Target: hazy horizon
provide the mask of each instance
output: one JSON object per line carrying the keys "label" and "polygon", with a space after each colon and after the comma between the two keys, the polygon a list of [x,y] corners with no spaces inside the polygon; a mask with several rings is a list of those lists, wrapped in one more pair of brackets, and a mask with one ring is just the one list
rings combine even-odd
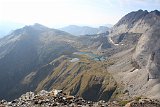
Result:
{"label": "hazy horizon", "polygon": [[160,0],[134,0],[136,1],[128,0],[1,0],[0,3],[0,22],[6,21],[11,22],[18,23],[26,25],[31,25],[34,23],[39,23],[49,27],[60,27],[70,25],[81,25],[96,26],[108,24],[112,24],[113,25],[118,22],[119,19],[128,13],[132,11],[136,11],[140,9],[151,11],[154,10],[160,10]]}
{"label": "hazy horizon", "polygon": [[25,25],[33,25],[34,23],[38,23],[51,28],[59,28],[70,25],[87,26],[94,27],[103,26],[107,24],[111,24],[113,25],[117,23],[122,17],[130,12],[139,10],[139,9],[151,11],[156,10],[160,10],[160,0],[134,0],[136,1],[128,0],[0,0],[0,37],[1,37],[7,34],[12,30],[23,27]]}

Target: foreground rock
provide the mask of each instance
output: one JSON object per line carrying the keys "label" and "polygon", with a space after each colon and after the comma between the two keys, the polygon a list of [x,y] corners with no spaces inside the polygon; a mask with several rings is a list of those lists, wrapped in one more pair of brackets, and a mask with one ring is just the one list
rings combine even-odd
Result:
{"label": "foreground rock", "polygon": [[27,92],[27,93],[22,95],[21,97],[10,102],[8,102],[4,100],[3,99],[0,103],[0,107],[54,107],[52,106],[61,107],[89,107],[93,106],[98,107],[107,107],[107,103],[103,101],[102,101],[98,103],[99,102],[94,103],[96,102],[87,101],[82,98],[68,95],[67,94],[62,92],[62,90],[53,90],[49,92],[47,91],[44,90],[40,91],[40,92],[36,94],[32,92]]}
{"label": "foreground rock", "polygon": [[[126,102],[117,101],[113,101],[109,102],[101,101],[97,102],[87,101],[80,97],[78,97],[67,95],[67,94],[62,92],[62,90],[53,90],[49,92],[44,90],[43,90],[36,94],[32,92],[27,92],[27,93],[22,95],[21,97],[10,102],[8,102],[4,100],[0,101],[0,107],[54,107],[52,106],[59,107],[123,107]],[[139,99],[137,102],[137,100],[129,102],[124,106],[126,107],[160,107],[160,102],[159,102],[155,100],[145,99]]]}

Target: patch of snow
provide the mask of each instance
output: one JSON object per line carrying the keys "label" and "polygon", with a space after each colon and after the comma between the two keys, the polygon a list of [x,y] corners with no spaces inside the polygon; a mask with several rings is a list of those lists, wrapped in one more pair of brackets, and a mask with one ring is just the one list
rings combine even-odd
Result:
{"label": "patch of snow", "polygon": [[38,95],[43,96],[49,93],[49,92],[45,90],[41,90],[38,94]]}
{"label": "patch of snow", "polygon": [[78,58],[74,58],[69,61],[71,62],[76,62],[80,60]]}
{"label": "patch of snow", "polygon": [[63,91],[62,90],[58,90],[54,89],[53,92],[55,96],[59,93]]}
{"label": "patch of snow", "polygon": [[103,44],[103,42],[98,48],[97,50],[100,51]]}
{"label": "patch of snow", "polygon": [[135,72],[139,70],[140,69],[136,69],[132,72]]}

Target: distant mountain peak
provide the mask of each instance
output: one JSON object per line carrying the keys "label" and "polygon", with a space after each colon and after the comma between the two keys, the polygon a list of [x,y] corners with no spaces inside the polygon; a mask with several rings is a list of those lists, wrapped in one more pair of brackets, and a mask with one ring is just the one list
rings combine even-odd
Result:
{"label": "distant mountain peak", "polygon": [[27,31],[32,29],[33,30],[44,31],[48,29],[49,29],[49,28],[43,25],[36,23],[32,25],[27,25],[22,28],[21,30],[27,30]]}
{"label": "distant mountain peak", "polygon": [[31,26],[35,27],[43,27],[47,28],[47,27],[41,24],[37,23],[36,22],[35,24]]}
{"label": "distant mountain peak", "polygon": [[40,29],[47,29],[49,28],[45,26],[38,23],[36,23],[32,25],[29,25],[29,27]]}
{"label": "distant mountain peak", "polygon": [[110,29],[106,26],[101,26],[97,28],[86,26],[80,26],[74,25],[71,25],[67,26],[59,29],[61,30],[69,33],[76,36],[85,35],[90,35],[104,33],[108,31]]}

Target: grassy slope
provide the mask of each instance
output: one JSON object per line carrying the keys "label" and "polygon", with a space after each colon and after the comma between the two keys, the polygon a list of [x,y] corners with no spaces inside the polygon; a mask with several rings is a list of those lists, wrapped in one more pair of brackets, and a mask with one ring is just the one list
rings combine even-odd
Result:
{"label": "grassy slope", "polygon": [[[73,95],[81,96],[85,99],[94,101],[103,99],[104,100],[109,100],[113,93],[116,89],[116,83],[113,78],[108,72],[106,67],[108,62],[99,62],[88,59],[86,56],[78,56],[80,59],[80,61],[76,62],[70,62],[68,57],[67,59],[62,61],[58,66],[54,68],[50,74],[45,77],[38,85],[36,89],[36,91],[38,91],[42,89],[51,90],[52,88],[59,89],[63,89],[64,91]],[[49,63],[51,64],[55,63],[53,62],[54,63]]]}

